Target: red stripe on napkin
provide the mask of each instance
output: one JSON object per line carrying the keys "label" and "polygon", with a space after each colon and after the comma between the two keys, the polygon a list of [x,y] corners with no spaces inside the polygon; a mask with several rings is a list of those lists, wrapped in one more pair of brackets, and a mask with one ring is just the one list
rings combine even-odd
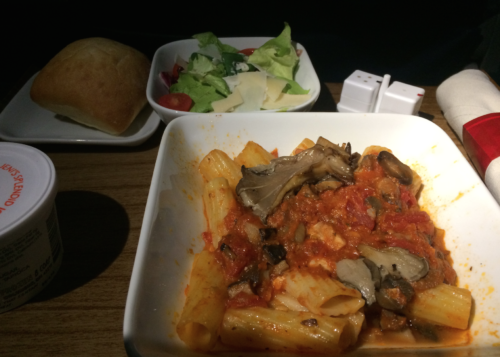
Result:
{"label": "red stripe on napkin", "polygon": [[472,120],[466,123],[463,127],[463,144],[465,149],[482,178],[484,179],[486,170],[488,166],[492,161],[500,156],[500,113],[491,113]]}

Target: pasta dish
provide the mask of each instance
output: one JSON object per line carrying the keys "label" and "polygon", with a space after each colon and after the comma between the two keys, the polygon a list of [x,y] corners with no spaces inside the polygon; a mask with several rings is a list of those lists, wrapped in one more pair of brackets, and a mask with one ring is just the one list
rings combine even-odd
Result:
{"label": "pasta dish", "polygon": [[457,277],[444,242],[445,232],[435,226],[428,214],[419,207],[417,200],[422,184],[420,176],[396,157],[388,148],[373,146],[366,148],[362,155],[351,151],[350,143],[338,145],[320,136],[316,142],[304,139],[289,156],[278,157],[276,149],[272,154],[251,140],[236,158],[232,159],[223,151],[213,150],[200,161],[199,170],[205,181],[203,196],[207,226],[203,236],[205,248],[195,256],[184,307],[177,326],[178,337],[191,349],[207,352],[222,346],[229,349],[311,353],[337,353],[362,346],[406,347],[415,346],[450,346],[469,342],[468,330],[472,301],[471,292],[456,285]]}

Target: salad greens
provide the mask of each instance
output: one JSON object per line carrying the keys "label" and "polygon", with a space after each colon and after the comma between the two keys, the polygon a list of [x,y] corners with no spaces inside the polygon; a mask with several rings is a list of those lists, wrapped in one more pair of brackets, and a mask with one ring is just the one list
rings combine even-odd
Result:
{"label": "salad greens", "polygon": [[180,73],[178,82],[170,87],[170,93],[184,93],[190,96],[194,104],[190,111],[202,113],[213,110],[211,104],[213,102],[224,98],[224,96],[218,93],[214,86],[208,85],[204,85],[193,76],[189,74]]}
{"label": "salad greens", "polygon": [[250,72],[253,71],[257,71],[256,67],[246,61],[245,55],[240,53],[222,53],[221,57],[226,71],[227,76],[235,75],[245,69]]}
{"label": "salad greens", "polygon": [[190,110],[192,112],[208,112],[213,110],[211,103],[229,97],[231,91],[225,79],[229,81],[231,76],[235,76],[239,73],[259,71],[267,72],[270,76],[285,80],[287,84],[282,93],[293,94],[306,94],[310,91],[304,89],[293,79],[298,66],[299,59],[291,41],[291,30],[287,22],[282,33],[277,37],[268,41],[249,56],[239,52],[239,50],[229,45],[223,43],[211,32],[201,33],[193,36],[199,43],[199,50],[190,56],[187,67],[180,72],[176,83],[170,86],[170,93],[184,93],[190,96],[194,104]]}
{"label": "salad greens", "polygon": [[249,56],[248,62],[259,66],[267,72],[275,76],[281,77],[285,79],[293,81],[296,68],[299,61],[296,51],[291,42],[291,30],[288,24],[285,23],[285,28],[279,36],[266,42],[263,46],[255,50],[253,54]]}
{"label": "salad greens", "polygon": [[221,43],[221,42],[213,33],[209,32],[204,32],[206,33],[197,34],[192,37],[199,41],[199,45],[200,49],[206,49],[210,50],[211,46],[213,46],[217,49],[218,53],[237,53],[239,50],[229,45]]}

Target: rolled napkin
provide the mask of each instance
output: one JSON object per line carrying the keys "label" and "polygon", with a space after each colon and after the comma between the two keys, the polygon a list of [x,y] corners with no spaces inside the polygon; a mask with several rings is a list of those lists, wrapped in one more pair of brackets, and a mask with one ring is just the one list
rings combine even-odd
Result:
{"label": "rolled napkin", "polygon": [[477,170],[495,199],[500,203],[500,92],[485,73],[479,70],[469,69],[460,72],[445,80],[438,88],[436,94],[436,99],[448,122],[460,139]]}

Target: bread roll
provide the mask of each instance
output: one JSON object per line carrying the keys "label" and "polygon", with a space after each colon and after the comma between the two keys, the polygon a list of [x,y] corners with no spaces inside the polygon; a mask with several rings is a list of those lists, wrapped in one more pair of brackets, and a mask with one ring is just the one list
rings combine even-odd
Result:
{"label": "bread roll", "polygon": [[89,38],[73,42],[59,52],[39,73],[35,79],[30,92],[31,99],[43,108],[68,117],[78,122],[114,135],[118,135],[124,132],[147,102],[146,89],[150,67],[150,61],[144,54],[130,47],[115,41],[103,38]]}

